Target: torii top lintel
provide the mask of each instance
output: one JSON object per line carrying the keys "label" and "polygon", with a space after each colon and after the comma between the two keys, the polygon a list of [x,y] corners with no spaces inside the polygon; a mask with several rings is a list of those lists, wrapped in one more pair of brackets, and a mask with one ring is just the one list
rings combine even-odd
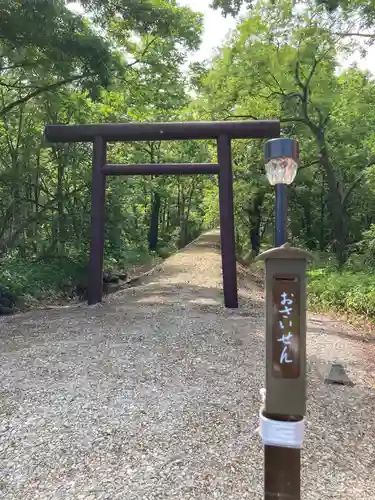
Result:
{"label": "torii top lintel", "polygon": [[216,139],[223,134],[231,139],[248,139],[252,138],[259,139],[265,139],[279,137],[280,133],[280,122],[276,120],[249,120],[244,121],[168,122],[150,123],[146,122],[140,123],[129,122],[123,123],[86,124],[70,125],[46,125],[45,130],[45,137],[48,142],[53,143],[88,142],[93,142],[95,137],[100,137],[107,142],[178,140],[199,140]]}

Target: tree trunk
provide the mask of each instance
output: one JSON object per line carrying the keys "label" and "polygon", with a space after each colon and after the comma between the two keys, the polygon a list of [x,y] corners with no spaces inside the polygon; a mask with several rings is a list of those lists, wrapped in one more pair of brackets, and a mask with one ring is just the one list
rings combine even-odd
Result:
{"label": "tree trunk", "polygon": [[166,218],[165,233],[169,233],[171,225],[171,213],[168,204],[168,209],[166,214]]}
{"label": "tree trunk", "polygon": [[326,178],[328,189],[328,195],[327,204],[331,215],[332,227],[332,231],[334,239],[333,248],[335,253],[336,253],[338,264],[340,268],[344,265],[347,258],[346,247],[345,211],[342,202],[334,169],[330,162],[327,150],[324,145],[321,150],[321,164],[324,168],[326,173]]}
{"label": "tree trunk", "polygon": [[306,243],[309,249],[311,250],[315,249],[315,241],[312,229],[312,223],[311,204],[309,200],[306,200],[303,205],[304,217],[304,226],[306,238]]}
{"label": "tree trunk", "polygon": [[59,256],[64,253],[65,244],[66,240],[65,227],[64,201],[64,191],[63,187],[64,171],[64,157],[62,154],[61,157],[58,157],[58,177],[56,197],[57,199],[58,219],[57,224],[58,228],[57,235],[58,244],[57,246]]}
{"label": "tree trunk", "polygon": [[157,251],[158,239],[159,219],[161,204],[161,198],[159,192],[155,191],[152,197],[152,205],[150,222],[150,226],[148,238],[149,244],[149,251]]}
{"label": "tree trunk", "polygon": [[325,248],[324,227],[325,206],[325,195],[324,197],[325,191],[324,192],[325,185],[324,178],[324,174],[323,172],[322,178],[321,197],[320,201],[321,205],[320,210],[321,208],[320,217],[320,238],[319,247],[321,252],[323,252]]}
{"label": "tree trunk", "polygon": [[261,240],[260,230],[261,226],[261,211],[264,199],[264,192],[259,192],[254,197],[252,201],[252,207],[248,210],[249,226],[249,230],[250,242],[252,253],[255,256],[259,255]]}
{"label": "tree trunk", "polygon": [[[186,211],[184,205],[184,209],[180,217],[180,239],[179,243],[180,249],[184,247],[188,244],[189,234],[189,230],[188,232],[189,227],[188,225],[191,207],[192,200],[195,189],[196,181],[195,177],[191,182],[190,190],[188,196]],[[185,206],[185,201],[184,204]]]}

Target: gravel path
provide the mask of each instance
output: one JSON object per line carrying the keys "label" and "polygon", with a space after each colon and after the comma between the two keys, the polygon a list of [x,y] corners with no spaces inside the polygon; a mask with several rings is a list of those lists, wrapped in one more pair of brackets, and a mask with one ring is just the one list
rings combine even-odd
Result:
{"label": "gravel path", "polygon": [[[102,306],[89,307],[85,305],[29,313],[0,319],[0,497],[9,500],[106,499],[110,500],[167,499],[175,500],[262,499],[263,450],[258,434],[259,391],[263,386],[263,292],[240,271],[241,309],[227,312],[222,306],[220,259],[217,232],[205,235],[158,267],[141,286],[113,294]],[[308,336],[309,390],[307,435],[303,452],[303,499],[355,499],[374,500],[375,438],[374,344],[362,342],[356,333],[323,317],[311,316]],[[323,385],[325,366],[333,358],[343,362],[356,385],[352,388]]]}

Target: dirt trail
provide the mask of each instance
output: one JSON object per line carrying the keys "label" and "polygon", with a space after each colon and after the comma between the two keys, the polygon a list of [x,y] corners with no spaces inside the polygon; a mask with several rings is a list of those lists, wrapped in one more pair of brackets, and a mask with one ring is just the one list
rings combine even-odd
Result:
{"label": "dirt trail", "polygon": [[[33,312],[0,319],[0,497],[9,500],[146,499],[202,500],[223,499],[262,499],[262,445],[255,431],[258,424],[259,390],[263,385],[263,290],[250,281],[240,267],[240,309],[229,311],[222,307],[221,276],[218,232],[211,232],[203,236],[156,268],[139,286],[110,295],[102,305],[91,307],[84,305]],[[303,499],[374,499],[375,437],[374,345],[363,343],[350,329],[319,316],[310,316],[308,339],[309,379],[308,419],[303,457]],[[323,385],[326,364],[333,359],[342,362],[356,385],[352,388]]]}

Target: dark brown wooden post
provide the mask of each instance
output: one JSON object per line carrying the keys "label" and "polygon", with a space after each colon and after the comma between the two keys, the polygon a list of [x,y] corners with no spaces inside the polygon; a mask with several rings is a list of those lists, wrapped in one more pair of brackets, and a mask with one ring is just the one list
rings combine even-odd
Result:
{"label": "dark brown wooden post", "polygon": [[300,449],[284,448],[273,446],[264,446],[264,500],[274,500],[277,498],[291,500],[300,500],[300,480],[301,458]]}
{"label": "dark brown wooden post", "polygon": [[226,135],[220,135],[217,140],[218,162],[220,166],[219,177],[219,194],[220,216],[220,228],[221,246],[224,299],[225,308],[238,308],[237,276],[234,222],[233,187],[231,150],[231,139]]}
{"label": "dark brown wooden post", "polygon": [[294,434],[291,425],[298,425],[300,430],[304,428],[304,419],[306,412],[306,341],[307,307],[306,274],[307,262],[313,258],[308,252],[285,245],[271,249],[258,256],[257,260],[265,261],[266,347],[266,395],[264,407],[261,414],[260,431],[262,436],[262,419],[266,418],[275,430],[271,440],[270,433],[264,433],[264,500],[282,499],[300,500],[301,479],[300,478],[302,441],[298,441],[303,435]]}
{"label": "dark brown wooden post", "polygon": [[94,138],[93,145],[92,168],[92,194],[91,217],[91,239],[89,269],[88,284],[88,304],[92,305],[102,301],[103,283],[102,279],[103,273],[104,247],[104,223],[106,178],[102,171],[102,167],[106,164],[106,144],[102,137],[98,136]]}

